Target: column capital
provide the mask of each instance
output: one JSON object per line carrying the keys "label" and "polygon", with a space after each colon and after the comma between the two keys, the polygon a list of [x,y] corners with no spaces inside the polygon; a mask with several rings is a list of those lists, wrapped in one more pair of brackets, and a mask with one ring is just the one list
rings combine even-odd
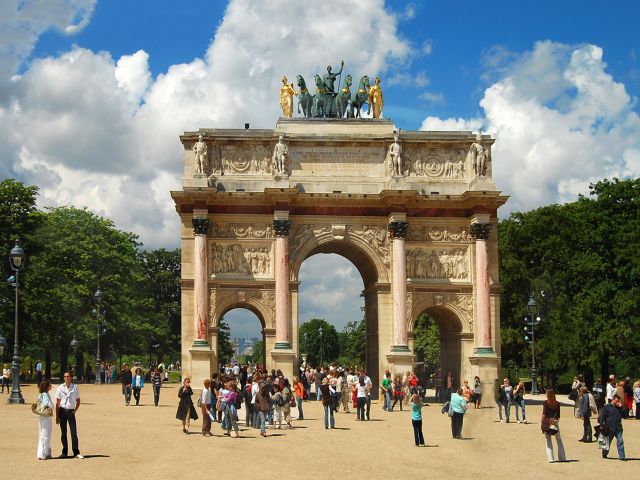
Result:
{"label": "column capital", "polygon": [[273,229],[275,233],[276,237],[287,237],[289,234],[291,224],[291,220],[281,219],[273,219]]}
{"label": "column capital", "polygon": [[206,235],[208,232],[210,224],[209,220],[206,218],[194,217],[192,220],[192,224],[194,232],[194,235]]}
{"label": "column capital", "polygon": [[485,223],[479,223],[477,222],[470,225],[470,233],[475,240],[487,240],[490,234],[491,228],[491,224]]}
{"label": "column capital", "polygon": [[406,238],[409,222],[401,220],[393,220],[388,223],[388,231],[392,239],[398,238],[402,238],[402,239]]}

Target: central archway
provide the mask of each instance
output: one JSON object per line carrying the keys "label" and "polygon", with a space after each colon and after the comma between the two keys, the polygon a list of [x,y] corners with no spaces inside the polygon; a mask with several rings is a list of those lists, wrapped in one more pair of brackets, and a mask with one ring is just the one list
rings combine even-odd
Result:
{"label": "central archway", "polygon": [[[388,291],[388,285],[384,286],[380,281],[380,268],[381,260],[372,250],[372,246],[358,244],[358,239],[353,239],[348,237],[336,238],[329,234],[325,236],[317,236],[313,244],[305,244],[296,249],[291,258],[291,280],[295,287],[292,292],[292,303],[295,314],[294,329],[295,327],[294,337],[298,338],[299,314],[299,276],[302,263],[307,259],[319,254],[336,254],[351,262],[362,278],[363,284],[362,299],[364,303],[363,317],[366,331],[365,367],[374,385],[378,385],[380,368],[379,351],[378,295],[381,289]],[[378,389],[374,388],[372,392],[372,397],[377,398]]]}

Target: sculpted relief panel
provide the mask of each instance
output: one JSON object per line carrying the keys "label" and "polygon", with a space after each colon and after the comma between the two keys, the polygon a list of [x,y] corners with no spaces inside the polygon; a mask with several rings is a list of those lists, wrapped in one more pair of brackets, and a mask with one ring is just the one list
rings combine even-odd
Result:
{"label": "sculpted relief panel", "polygon": [[213,225],[211,236],[215,238],[231,238],[254,239],[273,239],[273,231],[272,224],[233,224],[235,223],[219,224],[217,223]]}
{"label": "sculpted relief panel", "polygon": [[450,228],[446,226],[412,226],[410,223],[407,239],[413,241],[451,242],[462,242],[467,243],[473,241],[468,229],[469,228],[461,227],[454,227]]}
{"label": "sculpted relief panel", "polygon": [[270,147],[263,145],[248,145],[244,146],[234,145],[227,145],[222,148],[222,154],[221,161],[223,174],[230,175],[272,174],[272,168],[271,161],[272,153]]}
{"label": "sculpted relief panel", "polygon": [[272,271],[271,266],[271,245],[258,245],[248,246],[237,244],[224,244],[212,243],[210,253],[212,269],[212,277],[218,274],[234,274],[260,276],[270,276]]}
{"label": "sculpted relief panel", "polygon": [[423,176],[435,178],[454,179],[460,179],[467,178],[465,164],[467,155],[467,151],[462,148],[451,149],[435,148],[424,149],[412,148],[408,148],[405,152],[404,166],[408,176]]}
{"label": "sculpted relief panel", "polygon": [[419,248],[407,249],[407,273],[408,277],[418,279],[444,279],[452,281],[468,281],[470,277],[468,248],[463,248],[435,249]]}

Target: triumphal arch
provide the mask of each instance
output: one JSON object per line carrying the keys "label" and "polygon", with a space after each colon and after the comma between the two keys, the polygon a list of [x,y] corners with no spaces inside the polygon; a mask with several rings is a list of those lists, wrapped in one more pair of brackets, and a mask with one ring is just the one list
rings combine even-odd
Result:
{"label": "triumphal arch", "polygon": [[280,368],[291,377],[300,360],[298,332],[299,320],[299,271],[304,259],[319,253],[336,253],[349,259],[362,275],[367,336],[366,349],[367,368],[375,384],[381,372],[410,370],[414,367],[413,330],[417,317],[424,311],[437,321],[442,336],[443,367],[462,379],[479,375],[484,383],[492,385],[499,373],[500,353],[498,253],[496,233],[498,207],[506,201],[492,182],[492,140],[489,136],[467,132],[399,131],[391,120],[379,118],[282,118],[270,129],[203,129],[180,136],[185,151],[182,190],[171,192],[181,219],[182,273],[182,362],[184,374],[201,380],[218,368],[217,339],[219,321],[229,310],[240,307],[253,311],[261,322],[266,343],[266,368]]}

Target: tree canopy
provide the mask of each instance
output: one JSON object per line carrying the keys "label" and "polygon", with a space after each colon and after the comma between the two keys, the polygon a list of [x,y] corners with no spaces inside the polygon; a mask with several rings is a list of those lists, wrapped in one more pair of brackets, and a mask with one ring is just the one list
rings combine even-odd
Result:
{"label": "tree canopy", "polygon": [[567,370],[582,372],[591,377],[597,372],[605,378],[612,367],[620,375],[638,375],[640,351],[640,258],[637,254],[640,243],[640,180],[622,180],[614,179],[599,182],[590,186],[590,195],[568,204],[547,206],[525,213],[515,213],[499,224],[500,270],[502,287],[501,304],[503,362],[510,360],[520,365],[526,365],[531,352],[522,335],[527,302],[532,293],[537,303],[542,321],[537,333],[536,353],[543,370],[552,378]]}

